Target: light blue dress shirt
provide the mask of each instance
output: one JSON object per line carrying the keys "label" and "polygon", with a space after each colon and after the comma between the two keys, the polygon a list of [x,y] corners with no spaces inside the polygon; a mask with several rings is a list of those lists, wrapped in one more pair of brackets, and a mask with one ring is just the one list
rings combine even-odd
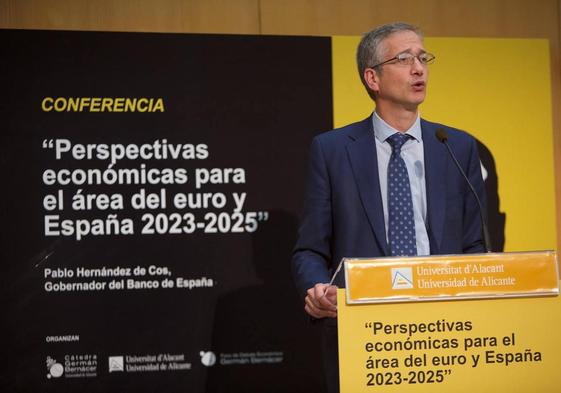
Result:
{"label": "light blue dress shirt", "polygon": [[[430,255],[430,246],[426,226],[427,208],[425,175],[424,164],[424,152],[420,122],[420,117],[418,116],[412,127],[405,132],[413,137],[403,145],[401,151],[401,155],[406,165],[410,182],[415,224],[417,251],[418,255]],[[388,165],[392,150],[387,138],[395,133],[400,131],[393,128],[388,124],[374,112],[373,119],[373,125],[376,142],[376,146],[380,185],[383,207],[384,218],[386,233],[386,240],[388,237],[388,220],[387,183]]]}

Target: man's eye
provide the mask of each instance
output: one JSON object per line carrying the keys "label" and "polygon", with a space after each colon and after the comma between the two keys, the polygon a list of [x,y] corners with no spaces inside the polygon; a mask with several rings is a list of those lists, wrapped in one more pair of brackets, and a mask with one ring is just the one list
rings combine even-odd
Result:
{"label": "man's eye", "polygon": [[405,53],[397,56],[397,60],[402,63],[405,63],[409,61],[412,56],[409,54]]}

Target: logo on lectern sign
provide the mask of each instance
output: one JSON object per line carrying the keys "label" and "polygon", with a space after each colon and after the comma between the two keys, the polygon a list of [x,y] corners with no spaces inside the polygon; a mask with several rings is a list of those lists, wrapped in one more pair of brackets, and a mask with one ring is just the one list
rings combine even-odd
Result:
{"label": "logo on lectern sign", "polygon": [[413,288],[413,275],[412,268],[408,267],[404,267],[400,268],[391,268],[392,284],[392,289],[409,289]]}

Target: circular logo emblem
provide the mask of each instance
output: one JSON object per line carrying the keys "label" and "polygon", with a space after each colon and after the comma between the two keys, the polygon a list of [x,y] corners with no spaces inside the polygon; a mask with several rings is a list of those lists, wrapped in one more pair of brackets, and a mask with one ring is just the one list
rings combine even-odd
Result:
{"label": "circular logo emblem", "polygon": [[206,352],[202,351],[200,352],[201,360],[201,361],[203,365],[208,367],[213,366],[216,362],[216,357],[214,353],[210,351]]}

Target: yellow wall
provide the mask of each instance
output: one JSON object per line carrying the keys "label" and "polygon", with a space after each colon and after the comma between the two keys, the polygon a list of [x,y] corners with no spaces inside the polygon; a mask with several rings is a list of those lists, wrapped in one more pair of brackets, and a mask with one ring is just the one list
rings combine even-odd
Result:
{"label": "yellow wall", "polygon": [[[559,200],[561,196],[561,0],[375,0],[91,0],[0,0],[0,28],[49,29],[210,33],[275,34],[284,35],[359,35],[376,25],[393,21],[400,20],[420,25],[428,37],[544,38],[549,40],[552,95],[552,117],[555,160],[555,187],[557,198],[557,245],[561,249],[561,204]],[[473,66],[473,76],[477,77],[478,67],[485,67],[485,63]],[[525,97],[516,97],[523,101]]]}

